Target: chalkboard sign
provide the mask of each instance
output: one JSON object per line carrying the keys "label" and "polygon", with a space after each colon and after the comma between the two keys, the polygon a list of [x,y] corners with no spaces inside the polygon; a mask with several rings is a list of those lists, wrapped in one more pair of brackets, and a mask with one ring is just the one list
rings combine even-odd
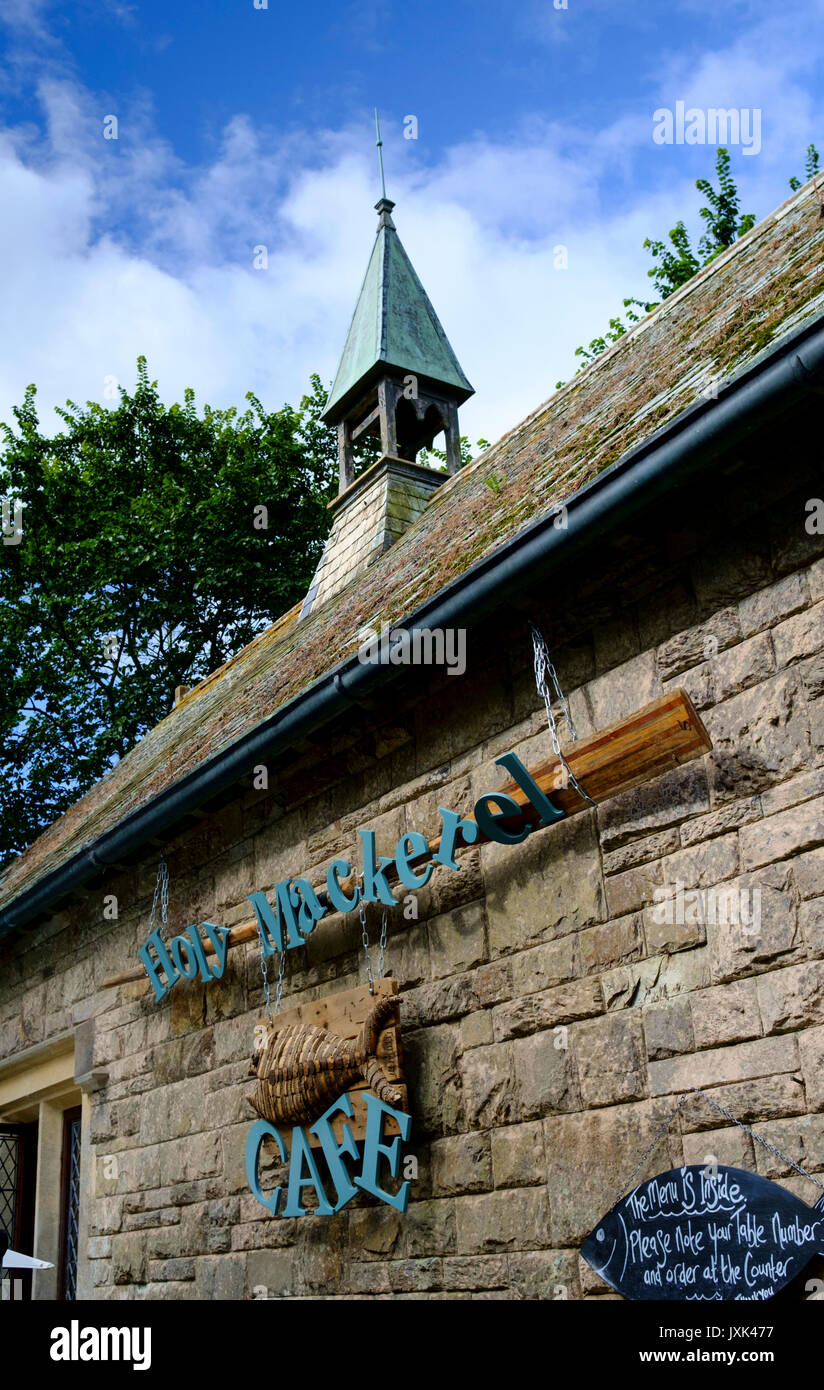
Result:
{"label": "chalkboard sign", "polygon": [[629,1299],[686,1300],[761,1300],[770,1298],[799,1273],[815,1254],[824,1254],[824,1196],[814,1208],[771,1181],[743,1170],[714,1165],[680,1167],[647,1180],[618,1202],[598,1224],[582,1246],[582,1254],[593,1269],[620,1294]]}

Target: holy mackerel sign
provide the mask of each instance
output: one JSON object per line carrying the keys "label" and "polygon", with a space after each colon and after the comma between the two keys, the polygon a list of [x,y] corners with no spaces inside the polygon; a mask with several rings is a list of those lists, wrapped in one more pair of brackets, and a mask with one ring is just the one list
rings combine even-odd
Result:
{"label": "holy mackerel sign", "polygon": [[259,936],[265,956],[302,947],[326,916],[355,910],[362,902],[396,906],[395,885],[410,893],[425,886],[437,866],[460,871],[456,856],[463,847],[490,842],[514,846],[539,830],[630,789],[712,749],[710,739],[686,692],[677,689],[623,720],[570,746],[563,760],[552,757],[530,771],[512,750],[494,760],[510,778],[501,789],[480,795],[470,816],[440,807],[440,828],[432,839],[415,830],[400,837],[390,855],[380,854],[374,830],[358,829],[356,860],[337,859],[329,866],[323,883],[313,885],[305,875],[285,879],[274,886],[273,900],[261,889],[249,896],[255,920],[230,929],[207,921],[190,927],[167,942],[155,928],[137,952],[143,966],[108,978],[103,986],[115,986],[147,975],[158,1002],[180,981],[216,982],[224,973],[228,949]]}

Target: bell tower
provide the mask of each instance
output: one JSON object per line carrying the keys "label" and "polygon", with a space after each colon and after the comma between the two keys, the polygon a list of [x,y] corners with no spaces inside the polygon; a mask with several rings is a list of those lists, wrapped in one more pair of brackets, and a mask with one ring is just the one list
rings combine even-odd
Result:
{"label": "bell tower", "polygon": [[[334,524],[300,615],[304,618],[313,606],[334,595],[379,557],[419,517],[435,489],[445,481],[445,472],[416,463],[418,451],[429,448],[440,433],[445,432],[448,475],[456,472],[461,464],[458,407],[474,393],[461,368],[428,297],[399,238],[391,215],[395,205],[386,195],[381,158],[382,195],[377,204],[378,222],[376,238],[322,420],[338,429],[339,495],[329,504]],[[355,444],[364,437],[377,442],[381,456],[356,477]]]}
{"label": "bell tower", "polygon": [[353,444],[365,434],[379,438],[381,454],[413,462],[421,448],[429,448],[439,432],[445,431],[448,474],[460,468],[458,408],[473,393],[428,297],[400,241],[391,214],[395,204],[383,195],[376,205],[379,218],[376,239],[323,419],[338,428],[341,493],[354,481]]}

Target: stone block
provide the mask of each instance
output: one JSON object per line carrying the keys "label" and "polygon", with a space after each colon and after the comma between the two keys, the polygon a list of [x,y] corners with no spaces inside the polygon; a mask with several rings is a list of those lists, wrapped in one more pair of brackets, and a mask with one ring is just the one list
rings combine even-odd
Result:
{"label": "stone block", "polygon": [[445,1196],[463,1193],[489,1190],[493,1184],[489,1133],[469,1132],[434,1141],[431,1146],[432,1184],[435,1196]]}
{"label": "stone block", "polygon": [[[718,610],[728,608],[767,583],[773,574],[768,541],[754,536],[751,529],[746,532],[732,533],[727,529],[724,534],[723,543],[701,548],[691,566],[691,576],[697,599],[701,609],[715,614],[706,624],[711,633],[720,637]],[[719,646],[727,645],[719,639]]]}
{"label": "stone block", "polygon": [[809,601],[810,593],[806,575],[802,572],[795,572],[742,600],[739,606],[739,615],[742,633],[745,637],[776,625],[784,619],[806,607]]}
{"label": "stone block", "polygon": [[660,682],[653,652],[645,652],[590,682],[587,689],[595,729],[603,728],[634,713],[638,708],[651,701],[661,694]]}
{"label": "stone block", "polygon": [[445,1290],[470,1290],[508,1288],[509,1280],[506,1256],[462,1256],[445,1258],[443,1262],[443,1286]]}
{"label": "stone block", "polygon": [[646,1059],[640,1018],[621,1013],[607,1015],[599,1019],[577,1025],[572,1032],[572,1049],[577,1067],[583,1107],[614,1105],[623,1101],[643,1096],[646,1091]]}
{"label": "stone block", "polygon": [[824,1022],[824,961],[817,960],[793,965],[761,975],[757,981],[758,998],[766,1034],[784,1032]]}
{"label": "stone block", "polygon": [[559,1301],[579,1299],[580,1295],[576,1252],[567,1250],[559,1251],[554,1250],[519,1253],[508,1256],[511,1296],[518,1299]]}
{"label": "stone block", "polygon": [[800,674],[804,693],[808,702],[818,702],[824,695],[824,653],[820,652],[813,657],[799,663],[797,668]]}
{"label": "stone block", "polygon": [[799,909],[799,927],[806,943],[811,956],[824,957],[824,898],[814,900],[802,903]]}
{"label": "stone block", "polygon": [[405,1065],[410,1095],[410,1106],[415,1118],[416,1134],[425,1136],[453,1132],[461,1127],[462,1111],[461,1078],[458,1063],[460,1052],[460,1031],[454,1024],[423,1029],[404,1036]]}
{"label": "stone block", "polygon": [[811,852],[795,858],[793,864],[793,874],[799,894],[802,899],[816,898],[824,895],[824,846]]}
{"label": "stone block", "polygon": [[471,1129],[483,1128],[504,1123],[513,1118],[516,1112],[516,1093],[511,1044],[499,1044],[473,1049],[462,1058],[461,1069],[465,1120]]}
{"label": "stone block", "polygon": [[702,1049],[725,1043],[743,1041],[762,1036],[762,1026],[755,980],[743,980],[726,986],[716,986],[690,995],[690,1003],[696,1048]]}
{"label": "stone block", "polygon": [[539,1120],[504,1127],[491,1132],[494,1183],[496,1188],[506,1188],[538,1185],[546,1181],[546,1168],[544,1152],[543,1127]]}
{"label": "stone block", "polygon": [[491,1010],[483,1010],[471,1014],[461,1020],[461,1043],[463,1050],[485,1045],[493,1042],[493,1027]]}
{"label": "stone block", "polygon": [[580,1104],[575,1065],[570,1053],[568,1030],[564,1026],[552,1030],[532,1034],[524,1038],[517,1038],[512,1045],[516,1095],[516,1101],[508,1117],[524,1119],[545,1114],[576,1109]]}
{"label": "stone block", "polygon": [[659,832],[668,827],[679,826],[685,818],[709,811],[710,805],[706,771],[703,762],[693,762],[674,769],[660,777],[602,803],[598,809],[598,822],[604,850],[612,851],[651,832]]}
{"label": "stone block", "polygon": [[409,1257],[420,1258],[427,1256],[437,1256],[454,1253],[456,1248],[456,1225],[454,1200],[442,1199],[411,1203],[406,1214],[406,1249]]}
{"label": "stone block", "polygon": [[146,1235],[129,1233],[112,1235],[112,1280],[117,1285],[131,1285],[145,1283],[147,1276]]}
{"label": "stone block", "polygon": [[463,1255],[486,1254],[550,1247],[549,1206],[546,1187],[503,1190],[479,1196],[467,1196],[456,1199],[458,1252]]}
{"label": "stone block", "polygon": [[432,974],[435,979],[473,968],[485,962],[487,955],[485,911],[481,902],[475,902],[436,917],[429,921],[430,954]]}
{"label": "stone block", "polygon": [[703,912],[697,911],[680,913],[678,907],[678,896],[664,898],[646,909],[643,915],[643,925],[647,955],[673,954],[700,946],[706,941],[706,928]]}
{"label": "stone block", "polygon": [[390,1291],[389,1264],[369,1263],[354,1263],[349,1266],[348,1277],[348,1286],[351,1293],[365,1295],[374,1295],[385,1294]]}
{"label": "stone block", "polygon": [[796,775],[787,782],[763,792],[760,797],[762,813],[766,817],[817,797],[824,798],[824,767]]}
{"label": "stone block", "polygon": [[763,681],[776,668],[770,634],[762,633],[721,653],[710,663],[714,680],[715,701],[719,702]]}
{"label": "stone block", "polygon": [[776,659],[779,666],[788,666],[821,650],[824,643],[824,603],[819,603],[776,626],[772,634],[775,647]]}
{"label": "stone block", "polygon": [[654,1060],[680,1054],[692,1050],[694,1042],[689,1000],[686,995],[666,1003],[645,1009],[643,1013],[643,1023],[646,1051],[649,1059]]}
{"label": "stone block", "polygon": [[711,841],[686,848],[668,857],[662,881],[665,887],[671,887],[674,892],[676,884],[681,883],[685,889],[708,888],[723,882],[737,874],[739,866],[738,834],[732,833]]}
{"label": "stone block", "polygon": [[761,818],[761,805],[759,797],[752,797],[738,802],[732,802],[715,811],[687,822],[681,828],[681,843],[685,848],[726,833]]}
{"label": "stone block", "polygon": [[513,995],[517,997],[541,991],[574,978],[576,974],[576,952],[577,938],[572,934],[521,952],[511,958],[511,987],[505,996]]}
{"label": "stone block", "polygon": [[[812,1114],[772,1121],[758,1126],[757,1131],[762,1138],[790,1160],[806,1170],[820,1174],[824,1166],[824,1114]],[[792,1165],[757,1143],[754,1147],[758,1173],[773,1180],[794,1175]],[[823,1194],[814,1189],[811,1184],[807,1185],[805,1198],[812,1206]]]}
{"label": "stone block", "polygon": [[706,661],[663,683],[663,693],[668,694],[675,689],[681,689],[685,691],[695,708],[700,712],[716,703],[715,676],[715,667],[712,662]]}
{"label": "stone block", "polygon": [[397,1258],[405,1252],[405,1218],[395,1209],[384,1204],[380,1206],[349,1210],[349,1247],[358,1251],[360,1260]]}
{"label": "stone block", "polygon": [[711,983],[710,958],[705,946],[679,953],[662,955],[615,969],[602,976],[601,981],[606,1007],[610,1012],[631,1007],[640,1008],[665,1001],[690,990],[706,987]]}
{"label": "stone block", "polygon": [[600,982],[596,979],[584,979],[512,1000],[492,1009],[494,1033],[497,1042],[565,1024],[599,1014],[604,1006]]}
{"label": "stone block", "polygon": [[582,973],[587,974],[598,973],[625,962],[639,960],[645,953],[645,943],[641,916],[635,914],[582,931],[578,942]]}
{"label": "stone block", "polygon": [[650,1090],[655,1097],[689,1090],[693,1087],[705,1088],[725,1083],[749,1080],[793,1071],[798,1065],[797,1041],[791,1036],[762,1039],[676,1058],[649,1062]]}
{"label": "stone block", "polygon": [[148,1277],[150,1282],[184,1282],[193,1281],[195,1277],[195,1260],[190,1258],[172,1258],[163,1260],[150,1260],[148,1267]]}
{"label": "stone block", "polygon": [[652,901],[654,888],[662,883],[662,868],[658,862],[630,869],[621,874],[606,879],[605,884],[609,917],[616,918],[636,911]]}
{"label": "stone block", "polygon": [[661,832],[645,836],[635,841],[630,841],[604,854],[604,869],[607,874],[616,874],[643,863],[662,858],[681,846],[678,829],[673,827]]}
{"label": "stone block", "polygon": [[714,803],[737,800],[785,778],[809,765],[810,740],[808,720],[799,687],[799,676],[794,673],[782,673],[733,697],[705,714],[705,723],[713,743],[713,751],[708,757]]}
{"label": "stone block", "polygon": [[778,864],[742,877],[724,887],[724,896],[717,896],[715,920],[707,928],[714,981],[720,981],[751,973],[756,968],[784,957],[789,959],[803,951],[804,943],[797,921],[797,914],[788,866]]}
{"label": "stone block", "polygon": [[721,610],[705,623],[677,634],[658,648],[658,668],[662,679],[668,680],[740,640],[741,630],[738,615],[732,607]]}
{"label": "stone block", "polygon": [[[765,1119],[801,1113],[805,1110],[804,1087],[799,1077],[788,1074],[765,1077],[751,1081],[717,1087],[705,1088],[706,1095],[744,1124],[759,1123]],[[710,1130],[726,1124],[728,1120],[708,1103],[704,1095],[689,1096],[681,1112],[683,1131]]]}
{"label": "stone block", "polygon": [[389,1277],[392,1290],[399,1293],[410,1291],[436,1291],[442,1289],[442,1261],[437,1258],[423,1258],[414,1260],[393,1261],[389,1266]]}
{"label": "stone block", "polygon": [[742,829],[740,834],[743,869],[752,869],[804,852],[824,842],[824,799],[807,802],[766,818],[754,825]]}
{"label": "stone block", "polygon": [[512,997],[513,991],[512,969],[515,961],[499,960],[479,968],[473,975],[473,982],[479,1005],[485,1008]]}
{"label": "stone block", "polygon": [[684,1163],[692,1165],[709,1166],[713,1164],[741,1168],[751,1171],[754,1165],[753,1141],[745,1131],[736,1125],[709,1131],[687,1134],[683,1136],[684,1154]]}

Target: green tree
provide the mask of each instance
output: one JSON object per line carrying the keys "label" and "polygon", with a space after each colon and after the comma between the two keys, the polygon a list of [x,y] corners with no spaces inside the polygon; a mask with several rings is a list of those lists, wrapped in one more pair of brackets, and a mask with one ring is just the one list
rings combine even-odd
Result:
{"label": "green tree", "polygon": [[755,213],[740,214],[740,195],[732,174],[729,151],[720,146],[716,153],[715,175],[719,183],[716,189],[708,179],[698,179],[695,186],[706,198],[709,205],[699,209],[706,230],[699,241],[697,254],[693,252],[685,225],[680,219],[668,235],[671,250],[662,242],[646,238],[643,245],[659,263],[648,271],[662,300],[688,281],[699,270],[753,227],[755,220]]}
{"label": "green tree", "polygon": [[[626,325],[620,315],[610,319],[607,333],[593,339],[588,346],[578,346],[574,354],[583,359],[579,371],[627,331],[628,325],[638,321],[640,315],[634,312],[637,307],[647,313],[692,278],[695,273],[753,227],[755,220],[755,213],[740,214],[740,194],[732,174],[729,152],[724,146],[716,151],[715,174],[718,184],[717,188],[706,178],[697,179],[696,187],[706,198],[707,204],[699,209],[705,228],[695,251],[683,220],[679,220],[665,241],[646,238],[643,243],[656,263],[646,274],[653,279],[660,300],[647,302],[632,298],[623,300],[624,308],[629,310]],[[813,153],[817,164],[817,153],[810,145],[807,158],[808,178]],[[556,389],[566,384],[559,380]]]}
{"label": "green tree", "polygon": [[[807,181],[815,176],[820,167],[820,162],[819,153],[815,145],[811,143],[807,148],[805,162],[805,178]],[[789,180],[790,187],[794,192],[801,186],[801,182],[796,176],[792,176]]]}
{"label": "green tree", "polygon": [[169,712],[177,685],[192,686],[228,659],[305,594],[328,530],[327,502],[335,490],[337,463],[334,433],[318,419],[327,397],[317,376],[299,407],[267,412],[251,393],[246,411],[197,409],[193,391],[186,390],[183,404],[164,405],[141,357],[133,395],[121,387],[116,406],[66,404],[60,432],[51,437],[41,431],[34,386],[14,411],[15,425],[0,426],[0,494],[22,503],[22,531],[17,544],[4,544],[0,556],[0,655],[4,677],[0,699],[0,860],[22,850]]}

